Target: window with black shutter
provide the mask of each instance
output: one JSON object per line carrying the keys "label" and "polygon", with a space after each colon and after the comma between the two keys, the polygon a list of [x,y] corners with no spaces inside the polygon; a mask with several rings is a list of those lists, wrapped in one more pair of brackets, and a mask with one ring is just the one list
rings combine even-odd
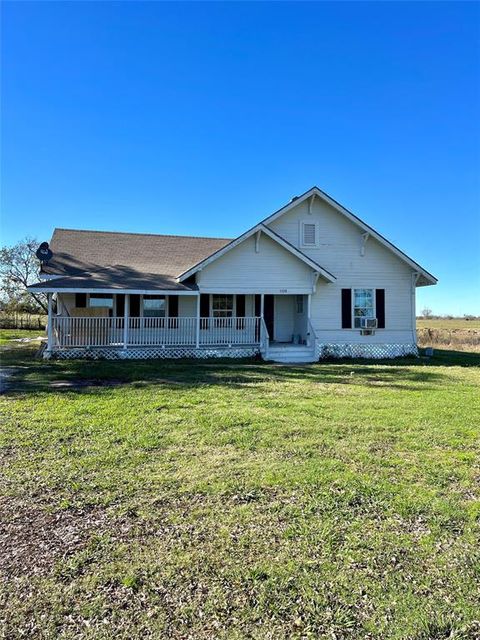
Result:
{"label": "window with black shutter", "polygon": [[178,314],[179,300],[177,295],[171,295],[170,297],[169,295],[168,306],[168,313],[170,317],[178,317]]}
{"label": "window with black shutter", "polygon": [[169,326],[171,328],[178,328],[179,299],[179,295],[171,295],[168,299],[168,304]]}
{"label": "window with black shutter", "polygon": [[245,326],[245,321],[240,318],[245,318],[246,306],[246,299],[245,295],[241,294],[237,294],[236,299],[236,315],[238,319],[237,322],[237,329],[243,329]]}
{"label": "window with black shutter", "polygon": [[350,288],[347,289],[342,289],[341,294],[341,310],[342,324],[342,328],[347,329],[352,329],[352,293]]}
{"label": "window with black shutter", "polygon": [[75,306],[78,308],[85,308],[87,305],[87,294],[85,293],[76,293],[75,296]]}
{"label": "window with black shutter", "polygon": [[131,294],[130,297],[130,302],[129,311],[130,317],[139,317],[140,315],[140,295],[136,294]]}
{"label": "window with black shutter", "polygon": [[123,294],[117,294],[116,297],[116,317],[120,317],[124,316],[125,306],[125,295]]}
{"label": "window with black shutter", "polygon": [[376,315],[379,329],[385,329],[385,289],[376,289],[375,295],[376,301]]}
{"label": "window with black shutter", "polygon": [[209,294],[200,294],[200,318],[201,316],[200,327],[202,329],[208,329],[208,322],[209,324],[208,318],[210,314],[210,303]]}

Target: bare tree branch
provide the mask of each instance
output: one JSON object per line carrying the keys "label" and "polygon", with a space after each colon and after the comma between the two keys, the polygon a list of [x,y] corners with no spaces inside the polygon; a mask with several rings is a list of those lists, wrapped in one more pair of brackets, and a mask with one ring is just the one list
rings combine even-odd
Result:
{"label": "bare tree branch", "polygon": [[38,280],[39,263],[35,253],[39,244],[36,238],[27,237],[12,246],[5,246],[0,248],[0,298],[2,305],[18,311],[41,311],[46,313],[48,309],[46,294],[28,292],[26,287]]}

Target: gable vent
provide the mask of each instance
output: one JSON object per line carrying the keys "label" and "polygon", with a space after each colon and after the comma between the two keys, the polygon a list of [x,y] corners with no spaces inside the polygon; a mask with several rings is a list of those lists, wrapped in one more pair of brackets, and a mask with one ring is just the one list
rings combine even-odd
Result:
{"label": "gable vent", "polygon": [[304,245],[316,245],[316,225],[313,223],[303,223],[303,236],[302,240]]}

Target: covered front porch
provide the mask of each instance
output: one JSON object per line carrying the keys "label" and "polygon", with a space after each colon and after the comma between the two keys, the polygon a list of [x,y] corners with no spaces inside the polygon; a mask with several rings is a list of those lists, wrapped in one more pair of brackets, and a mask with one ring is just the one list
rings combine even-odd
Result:
{"label": "covered front porch", "polygon": [[[158,356],[159,350],[188,356],[202,356],[206,349],[210,355],[223,355],[225,350],[238,349],[239,356],[260,353],[267,358],[269,346],[276,344],[310,346],[312,339],[309,318],[310,295],[271,294],[191,293],[119,293],[101,291],[49,293],[48,339],[46,356],[57,355],[67,357],[69,352],[79,355],[83,353],[107,353],[121,357],[152,357],[152,349]],[[160,354],[168,358],[168,353]]]}

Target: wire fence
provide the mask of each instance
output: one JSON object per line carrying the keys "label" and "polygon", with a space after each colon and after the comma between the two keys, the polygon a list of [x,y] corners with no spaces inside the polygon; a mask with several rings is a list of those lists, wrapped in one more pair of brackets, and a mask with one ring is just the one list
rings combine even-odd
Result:
{"label": "wire fence", "polygon": [[39,314],[17,313],[8,313],[2,312],[0,315],[0,329],[30,329],[34,330],[38,329],[41,330],[45,329],[47,321],[47,316]]}

